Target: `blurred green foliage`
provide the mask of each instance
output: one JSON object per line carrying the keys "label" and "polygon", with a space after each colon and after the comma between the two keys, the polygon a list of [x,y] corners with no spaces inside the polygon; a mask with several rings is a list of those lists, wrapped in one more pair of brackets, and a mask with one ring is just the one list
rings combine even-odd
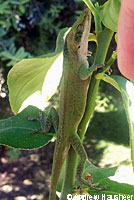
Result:
{"label": "blurred green foliage", "polygon": [[[70,27],[73,23],[79,14],[79,10],[83,10],[84,5],[82,1],[76,0],[77,1],[71,0],[72,1],[56,0],[45,1],[41,0],[8,0],[0,0],[0,97],[6,96],[8,92],[6,82],[7,75],[12,66],[24,58],[28,58],[42,55],[49,52],[53,51],[55,48],[55,42],[58,34],[61,28],[66,27]],[[6,95],[2,96],[4,89]]]}
{"label": "blurred green foliage", "polygon": [[26,4],[31,1],[29,0],[22,0],[18,1],[14,0],[5,0],[7,1],[0,0],[0,6],[1,4],[0,11],[0,52],[1,62],[7,61],[6,63],[7,65],[5,66],[12,66],[17,62],[26,57],[30,57],[30,55],[29,53],[25,51],[24,47],[20,47],[16,48],[15,43],[15,33],[19,31],[20,31],[18,26],[19,22],[19,16],[22,16],[25,12],[25,4]]}

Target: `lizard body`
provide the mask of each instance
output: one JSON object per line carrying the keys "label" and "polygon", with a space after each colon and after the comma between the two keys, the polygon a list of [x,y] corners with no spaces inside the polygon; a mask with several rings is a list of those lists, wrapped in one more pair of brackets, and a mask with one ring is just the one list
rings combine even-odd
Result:
{"label": "lizard body", "polygon": [[88,37],[90,32],[91,20],[91,14],[89,9],[86,9],[74,24],[69,32],[66,37],[65,44],[64,52],[63,69],[62,79],[60,93],[59,117],[59,124],[57,134],[56,146],[55,147],[53,164],[49,200],[55,200],[56,196],[56,189],[61,169],[64,161],[67,155],[70,145],[72,136],[77,135],[77,129],[85,111],[87,95],[89,80],[91,73],[90,69],[88,65],[87,57],[88,41]]}
{"label": "lizard body", "polygon": [[[91,21],[91,13],[89,9],[85,9],[83,12],[74,24],[69,32],[66,37],[64,47],[63,71],[60,91],[59,114],[59,119],[56,110],[52,108],[47,118],[44,118],[42,112],[39,113],[39,118],[28,117],[28,120],[37,120],[41,123],[41,127],[31,132],[33,134],[39,131],[46,133],[50,130],[51,122],[57,134],[57,138],[54,153],[51,181],[49,197],[49,200],[56,200],[56,193],[57,185],[63,163],[66,158],[69,149],[71,144],[75,151],[80,157],[80,161],[77,170],[77,179],[80,184],[84,184],[93,189],[102,190],[108,187],[98,188],[95,187],[99,184],[91,184],[89,181],[82,178],[82,175],[87,155],[83,146],[77,133],[78,127],[81,121],[85,111],[87,98],[87,94],[91,75],[97,67],[102,67],[102,65],[92,65],[90,68],[87,60],[88,50],[88,39],[90,31]],[[66,198],[66,194],[60,198],[63,200]]]}

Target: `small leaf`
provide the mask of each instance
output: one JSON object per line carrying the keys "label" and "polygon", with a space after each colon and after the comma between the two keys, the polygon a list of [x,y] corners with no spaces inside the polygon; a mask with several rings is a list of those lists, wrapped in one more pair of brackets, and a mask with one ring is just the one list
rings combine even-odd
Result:
{"label": "small leaf", "polygon": [[7,63],[7,67],[9,67],[13,66],[16,62],[16,60],[11,60],[11,61]]}
{"label": "small leaf", "polygon": [[121,0],[108,0],[101,8],[101,18],[104,25],[111,30],[115,32],[117,32],[118,19],[119,15],[120,8],[121,2]]}
{"label": "small leaf", "polygon": [[14,60],[16,58],[8,51],[3,51],[2,53],[1,51],[1,56],[2,56],[8,59]]}
{"label": "small leaf", "polygon": [[20,47],[17,51],[15,55],[16,58],[21,59],[19,58],[23,57],[24,51],[24,47]]}
{"label": "small leaf", "polygon": [[15,116],[12,117],[4,120],[0,120],[0,144],[16,148],[23,149],[33,149],[41,147],[48,144],[48,142],[52,139],[53,135],[53,133],[43,134],[45,133],[40,132],[33,134],[29,134],[33,131],[38,128],[40,128],[40,123],[37,121],[30,121],[27,119],[29,115],[30,116],[35,117],[39,117],[39,111],[41,111],[37,108],[32,106],[30,106],[26,108],[20,113]]}
{"label": "small leaf", "polygon": [[25,12],[25,7],[21,4],[20,3],[19,8],[20,11],[23,15]]}
{"label": "small leaf", "polygon": [[8,18],[5,22],[6,27],[7,31],[11,26],[11,23],[9,19]]}
{"label": "small leaf", "polygon": [[15,17],[13,16],[11,18],[12,20],[12,22],[14,29],[18,30],[17,29],[17,21]]}
{"label": "small leaf", "polygon": [[99,73],[94,77],[97,79],[101,79],[106,82],[110,83],[112,85],[118,90],[121,92],[120,88],[118,84],[112,77],[113,76],[108,76],[108,75],[103,73]]}
{"label": "small leaf", "polygon": [[95,41],[93,42],[97,43],[97,36],[95,34],[91,33],[90,34],[88,40],[89,41]]}
{"label": "small leaf", "polygon": [[14,43],[12,42],[10,46],[9,47],[9,52],[12,52],[10,53],[14,55],[16,51],[16,48]]}

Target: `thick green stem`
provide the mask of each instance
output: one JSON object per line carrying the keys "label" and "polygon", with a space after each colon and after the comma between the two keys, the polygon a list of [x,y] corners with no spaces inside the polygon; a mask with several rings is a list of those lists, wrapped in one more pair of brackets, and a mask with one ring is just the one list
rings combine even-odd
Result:
{"label": "thick green stem", "polygon": [[[100,81],[95,79],[95,72],[92,76],[89,88],[87,99],[87,104],[86,108],[85,113],[81,122],[79,126],[79,135],[81,139],[82,140],[83,140],[86,130],[90,120],[95,107],[95,101],[98,90],[99,85]],[[71,192],[72,192],[75,179],[77,164],[77,155],[73,149],[72,147],[71,147],[68,154],[66,165],[66,171],[64,179],[64,182],[62,190],[61,199],[62,200],[66,199],[67,194]],[[108,49],[109,46],[113,35],[113,32],[110,30],[106,28],[103,31],[98,34],[98,45],[96,53],[96,58],[95,56],[94,64],[104,64]]]}
{"label": "thick green stem", "polygon": [[72,145],[69,151],[69,155],[66,160],[65,176],[65,178],[63,184],[61,195],[61,200],[63,200],[67,199],[67,195],[70,194],[72,194],[73,191],[72,190],[74,184],[75,178],[76,169],[77,165],[77,154],[75,153],[73,147],[72,149]]}
{"label": "thick green stem", "polygon": [[79,126],[78,133],[80,137],[81,140],[83,140],[84,136],[86,131],[92,115],[95,107],[95,102],[96,96],[98,92],[98,88],[99,86],[100,80],[96,80],[95,77],[95,75],[93,75],[90,83],[90,87],[88,91],[87,101],[86,110],[84,114],[83,118]]}
{"label": "thick green stem", "polygon": [[[79,126],[79,135],[82,140],[84,140],[83,139],[92,115],[94,111],[95,106],[96,94],[97,96],[100,80],[96,80],[95,77],[96,72],[94,72],[91,79],[88,92],[87,98],[87,102],[86,106],[85,113],[81,122]],[[98,41],[98,47],[96,52],[96,56],[94,62],[94,64],[104,64],[105,62],[106,57],[109,46],[113,35],[113,32],[110,30],[106,28],[101,32],[99,33],[97,41]]]}

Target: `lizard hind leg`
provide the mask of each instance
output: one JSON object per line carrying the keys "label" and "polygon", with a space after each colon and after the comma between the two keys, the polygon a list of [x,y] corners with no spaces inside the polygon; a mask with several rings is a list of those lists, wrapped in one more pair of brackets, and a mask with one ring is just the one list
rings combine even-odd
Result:
{"label": "lizard hind leg", "polygon": [[87,155],[85,150],[82,144],[78,135],[77,134],[73,134],[70,138],[70,140],[71,144],[75,151],[79,156],[80,157],[80,161],[77,168],[77,172],[76,176],[78,181],[81,185],[85,185],[92,189],[99,190],[99,191],[102,190],[106,189],[108,187],[98,188],[97,189],[98,183],[94,184],[93,185],[90,181],[83,178],[82,177],[83,172],[85,163],[87,158]]}

